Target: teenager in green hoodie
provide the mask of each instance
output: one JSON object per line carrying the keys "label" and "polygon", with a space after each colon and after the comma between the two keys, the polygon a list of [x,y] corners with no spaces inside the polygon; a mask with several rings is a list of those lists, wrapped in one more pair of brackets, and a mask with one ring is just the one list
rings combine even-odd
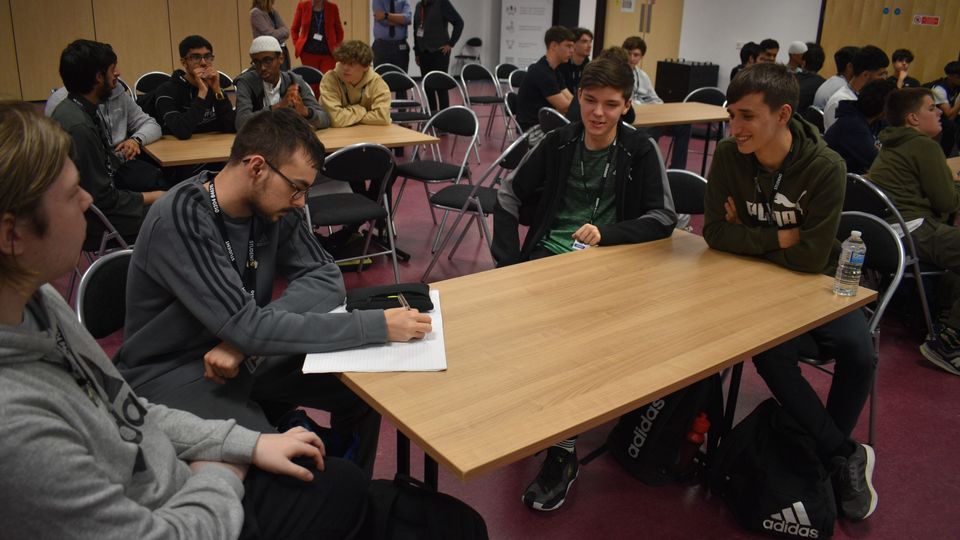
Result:
{"label": "teenager in green hoodie", "polygon": [[[886,193],[906,221],[922,219],[922,223],[911,234],[920,259],[955,274],[960,273],[960,230],[950,224],[951,215],[960,211],[960,192],[938,144],[933,138],[941,131],[940,117],[943,111],[935,105],[933,92],[925,88],[909,88],[893,92],[887,99],[887,118],[890,126],[882,131],[879,137],[882,148],[870,170],[869,177]],[[960,294],[955,294],[950,298],[943,299],[952,304],[945,323],[932,338],[921,346],[921,353],[931,362],[953,374],[960,375]]]}
{"label": "teenager in green hoodie", "polygon": [[[711,169],[705,201],[704,237],[711,248],[738,254],[762,257],[793,271],[831,273],[840,249],[836,237],[845,185],[845,167],[841,157],[827,148],[815,127],[793,114],[800,96],[796,79],[783,64],[761,63],[743,69],[728,87],[727,96],[731,136],[718,145]],[[836,360],[836,370],[825,408],[798,368],[801,345],[799,337],[753,357],[757,370],[781,405],[815,438],[820,456],[828,470],[836,468],[834,483],[838,490],[840,509],[847,518],[860,521],[873,513],[878,499],[871,480],[876,456],[870,446],[850,440],[873,380],[876,358],[863,312],[855,311],[808,332],[819,348]]]}

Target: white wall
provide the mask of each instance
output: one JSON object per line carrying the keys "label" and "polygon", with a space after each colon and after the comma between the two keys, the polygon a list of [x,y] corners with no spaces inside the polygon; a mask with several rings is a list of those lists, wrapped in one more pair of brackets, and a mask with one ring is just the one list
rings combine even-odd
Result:
{"label": "white wall", "polygon": [[[821,0],[684,0],[683,15],[679,53],[681,58],[698,61],[708,61],[719,64],[719,88],[726,88],[732,68],[739,65],[739,46],[749,41],[759,42],[768,37],[778,41],[781,46],[777,61],[784,64],[788,59],[786,49],[791,41],[816,41],[821,5]],[[828,58],[832,58],[832,52],[828,52]]]}
{"label": "white wall", "polygon": [[596,35],[596,31],[595,20],[597,4],[597,0],[580,0],[580,7],[578,19],[578,26],[589,29]]}

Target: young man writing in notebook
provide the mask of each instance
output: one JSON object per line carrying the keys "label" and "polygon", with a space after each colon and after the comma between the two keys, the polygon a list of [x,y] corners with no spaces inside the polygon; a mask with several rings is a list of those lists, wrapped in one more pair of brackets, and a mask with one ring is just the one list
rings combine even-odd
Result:
{"label": "young man writing in notebook", "polygon": [[[508,178],[500,188],[494,214],[493,252],[498,267],[597,246],[644,242],[669,237],[676,223],[676,214],[659,152],[644,133],[622,125],[620,118],[630,106],[633,77],[628,65],[614,57],[603,55],[584,68],[578,92],[582,119],[548,133],[512,178]],[[527,506],[539,510],[553,510],[561,505],[579,470],[573,438],[550,447],[540,473],[524,492],[522,499]],[[522,222],[530,226],[523,245],[519,243],[518,226]]]}
{"label": "young man writing in notebook", "polygon": [[[845,186],[845,168],[841,157],[826,147],[816,128],[793,114],[798,98],[797,80],[784,65],[763,63],[745,68],[728,87],[727,96],[731,136],[719,143],[710,172],[705,205],[704,238],[712,249],[764,258],[791,271],[832,274],[840,249],[836,238]],[[874,512],[877,499],[872,483],[875,456],[872,448],[850,438],[873,382],[876,358],[864,315],[859,309],[808,332],[821,351],[837,362],[826,407],[802,375],[798,364],[802,340],[795,339],[753,356],[757,370],[778,401],[816,441],[818,452],[828,470],[836,470],[833,483],[839,494],[838,506],[847,518],[860,521]]]}
{"label": "young man writing in notebook", "polygon": [[[331,351],[369,344],[420,339],[432,329],[427,315],[401,309],[328,313],[344,301],[345,291],[340,270],[304,224],[301,209],[324,161],[324,149],[311,126],[290,107],[254,114],[236,136],[227,165],[216,175],[205,172],[173,188],[147,215],[129,268],[125,341],[117,355],[118,366],[137,391],[150,399],[212,418],[233,418],[249,429],[268,432],[281,416],[301,404],[330,411],[333,429],[340,440],[358,440],[357,461],[371,475],[379,431],[379,416],[333,376],[301,373],[304,353]],[[275,277],[281,277],[288,283],[284,293],[273,299]]]}

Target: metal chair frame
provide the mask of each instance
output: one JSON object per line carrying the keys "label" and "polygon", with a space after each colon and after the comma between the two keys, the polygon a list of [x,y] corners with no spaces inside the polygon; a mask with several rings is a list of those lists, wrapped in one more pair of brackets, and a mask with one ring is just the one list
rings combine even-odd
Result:
{"label": "metal chair frame", "polygon": [[[478,105],[486,105],[490,107],[488,115],[488,122],[484,133],[488,138],[492,130],[494,118],[497,116],[497,112],[502,111],[504,98],[501,92],[500,85],[496,77],[485,67],[478,63],[472,63],[464,66],[460,74],[460,78],[467,100],[466,104],[471,107]],[[489,83],[493,86],[495,94],[492,96],[480,96],[475,94],[471,97],[469,82]],[[474,98],[496,98],[497,101],[489,100],[487,102],[473,103]]]}

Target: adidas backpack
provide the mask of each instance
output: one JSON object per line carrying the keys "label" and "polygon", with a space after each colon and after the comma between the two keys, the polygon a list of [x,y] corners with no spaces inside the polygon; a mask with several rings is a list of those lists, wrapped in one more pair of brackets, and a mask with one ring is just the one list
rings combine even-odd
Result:
{"label": "adidas backpack", "polygon": [[832,535],[837,514],[835,498],[829,474],[817,454],[815,441],[772,397],[761,404],[722,439],[711,467],[711,489],[726,501],[740,524],[749,530],[792,539],[828,538]]}
{"label": "adidas backpack", "polygon": [[715,374],[622,416],[610,433],[605,445],[617,461],[634,476],[649,485],[661,485],[673,480],[684,480],[677,477],[676,467],[681,448],[694,420],[700,412],[705,412],[711,424],[709,435],[712,441],[722,423],[722,382],[719,375]]}

